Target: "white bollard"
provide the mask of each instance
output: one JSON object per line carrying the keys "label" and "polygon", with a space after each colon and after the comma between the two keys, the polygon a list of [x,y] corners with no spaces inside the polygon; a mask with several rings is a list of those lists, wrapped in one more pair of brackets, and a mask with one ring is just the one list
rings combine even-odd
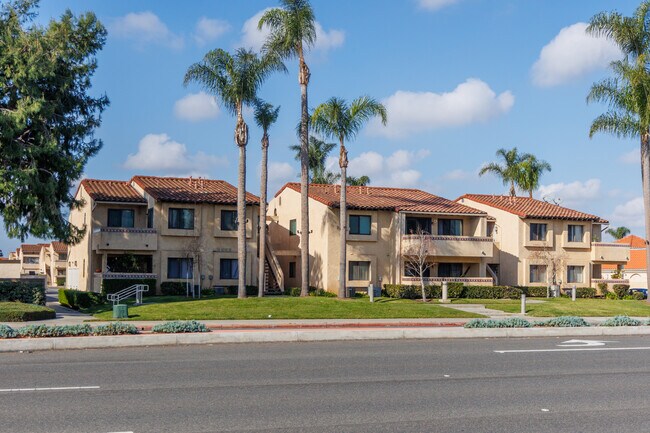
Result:
{"label": "white bollard", "polygon": [[370,300],[371,303],[375,302],[374,301],[374,288],[371,282],[368,287],[368,293]]}
{"label": "white bollard", "polygon": [[526,314],[526,296],[527,295],[523,294],[521,296],[521,314],[524,315]]}
{"label": "white bollard", "polygon": [[577,293],[576,285],[573,285],[572,290],[572,301],[576,302],[576,291]]}
{"label": "white bollard", "polygon": [[442,298],[441,302],[443,303],[447,303],[448,301],[448,284],[446,281],[442,283]]}

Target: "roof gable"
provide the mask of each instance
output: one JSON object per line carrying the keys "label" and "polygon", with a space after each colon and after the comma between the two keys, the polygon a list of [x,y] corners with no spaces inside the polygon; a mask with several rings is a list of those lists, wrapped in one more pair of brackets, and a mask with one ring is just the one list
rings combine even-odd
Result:
{"label": "roof gable", "polygon": [[89,179],[84,179],[80,184],[90,196],[93,200],[103,202],[115,202],[138,203],[146,203],[146,201],[130,183],[125,181]]}
{"label": "roof gable", "polygon": [[616,243],[625,244],[629,244],[631,248],[641,248],[645,249],[646,248],[646,244],[644,239],[638,236],[634,235],[629,235],[625,237],[615,241]]}

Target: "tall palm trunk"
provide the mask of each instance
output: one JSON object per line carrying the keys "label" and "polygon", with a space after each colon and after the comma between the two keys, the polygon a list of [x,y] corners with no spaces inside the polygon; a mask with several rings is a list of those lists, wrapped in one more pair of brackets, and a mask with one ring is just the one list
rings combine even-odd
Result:
{"label": "tall palm trunk", "polygon": [[[646,255],[646,269],[650,269],[650,198],[650,132],[647,131],[641,135],[641,148],[642,182],[642,188],[644,208],[645,222]],[[650,272],[648,272],[646,278],[649,289],[650,287]],[[650,302],[650,298],[649,296],[648,302]]]}
{"label": "tall palm trunk", "polygon": [[340,140],[340,156],[339,163],[341,171],[340,211],[340,251],[339,274],[339,285],[338,298],[346,298],[346,248],[347,228],[346,195],[347,173],[348,160],[347,157],[347,151],[342,140]]}
{"label": "tall palm trunk", "polygon": [[515,195],[516,197],[516,191],[514,181],[511,181],[510,190],[510,195],[514,197]]}
{"label": "tall palm trunk", "polygon": [[239,148],[239,173],[237,197],[238,247],[238,298],[245,298],[246,296],[246,235],[246,146],[248,139],[248,127],[244,121],[241,112],[241,108],[238,108],[237,123],[235,133],[235,141]]}
{"label": "tall palm trunk", "polygon": [[268,148],[269,142],[267,130],[264,130],[262,140],[262,154],[261,173],[260,196],[260,213],[259,217],[260,221],[259,240],[259,258],[258,281],[258,296],[263,298],[265,285],[265,264],[266,234],[267,229],[266,224],[266,210],[267,194]]}
{"label": "tall palm trunk", "polygon": [[301,91],[301,150],[300,154],[301,166],[301,231],[300,235],[301,261],[301,296],[308,296],[310,275],[309,260],[309,205],[308,201],[309,175],[308,144],[309,124],[308,101],[308,86],[310,75],[309,69],[303,58],[302,47],[299,48],[299,80]]}

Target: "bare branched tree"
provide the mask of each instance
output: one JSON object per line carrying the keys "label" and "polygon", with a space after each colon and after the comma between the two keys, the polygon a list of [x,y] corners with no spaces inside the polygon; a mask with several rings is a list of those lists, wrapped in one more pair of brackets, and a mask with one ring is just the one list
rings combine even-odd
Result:
{"label": "bare branched tree", "polygon": [[561,276],[567,260],[567,254],[563,251],[558,251],[551,247],[545,246],[537,250],[533,251],[531,255],[532,262],[546,266],[547,285],[557,285]]}
{"label": "bare branched tree", "polygon": [[[202,250],[200,238],[199,237],[195,237],[189,240],[188,240],[183,249],[183,258],[192,260],[192,268],[193,268],[195,263],[197,271],[198,272],[199,284],[201,284],[200,279],[200,275],[202,274],[201,257]],[[195,276],[193,271],[194,269],[192,269],[192,292],[193,294],[194,286]],[[189,284],[189,276],[186,276],[186,283]]]}
{"label": "bare branched tree", "polygon": [[433,255],[432,246],[428,233],[419,227],[415,234],[409,235],[407,247],[404,254],[405,264],[405,270],[407,275],[411,275],[419,278],[423,303],[427,301],[425,289],[425,284],[424,280],[432,267],[434,263],[429,258]]}

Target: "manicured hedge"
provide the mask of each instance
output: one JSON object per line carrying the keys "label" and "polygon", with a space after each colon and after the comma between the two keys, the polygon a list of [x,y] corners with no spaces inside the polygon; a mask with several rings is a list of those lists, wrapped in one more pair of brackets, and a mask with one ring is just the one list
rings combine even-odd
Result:
{"label": "manicured hedge", "polygon": [[175,281],[166,281],[161,283],[161,294],[167,296],[181,296],[186,295],[187,290],[186,288],[186,284],[181,282]]}
{"label": "manicured hedge", "polygon": [[613,291],[617,296],[620,300],[621,299],[628,294],[630,286],[626,284],[616,284],[614,285],[613,286]]}
{"label": "manicured hedge", "polygon": [[[228,286],[224,287],[224,293],[227,295],[238,295],[238,286],[234,285],[232,286]],[[254,296],[258,295],[258,287],[256,286],[247,285],[246,288],[246,296]]]}
{"label": "manicured hedge", "polygon": [[33,280],[34,281],[26,280],[0,281],[0,302],[12,302],[16,301],[26,303],[45,305],[45,288],[41,279]]}
{"label": "manicured hedge", "polygon": [[[384,287],[383,294],[388,297],[402,299],[418,299],[422,297],[421,287],[418,285],[407,285],[385,284]],[[462,283],[448,283],[448,298],[458,298],[463,297],[464,289]],[[425,294],[428,299],[438,299],[442,297],[442,288],[438,285],[427,285],[425,288]]]}
{"label": "manicured hedge", "polygon": [[57,287],[63,287],[65,286],[66,278],[64,277],[57,277],[56,280]]}
{"label": "manicured hedge", "polygon": [[149,292],[144,292],[144,296],[156,296],[156,279],[105,279],[102,283],[102,288],[101,292],[104,298],[109,294],[118,292],[133,285],[138,284],[145,284],[149,286]]}
{"label": "manicured hedge", "polygon": [[576,288],[576,297],[579,298],[595,298],[596,296],[596,292],[597,292],[595,288],[587,287],[580,287]]}
{"label": "manicured hedge", "polygon": [[522,290],[514,287],[506,286],[466,286],[462,297],[473,299],[513,299],[520,298],[522,294]]}
{"label": "manicured hedge", "polygon": [[58,299],[60,304],[67,307],[77,310],[81,308],[88,308],[97,305],[101,305],[107,302],[105,297],[98,293],[67,289],[58,289]]}
{"label": "manicured hedge", "polygon": [[56,318],[56,314],[54,310],[43,306],[18,302],[0,302],[0,322],[21,322],[39,320],[47,320]]}
{"label": "manicured hedge", "polygon": [[548,288],[544,286],[514,286],[520,289],[528,297],[544,297],[544,298],[548,296]]}

